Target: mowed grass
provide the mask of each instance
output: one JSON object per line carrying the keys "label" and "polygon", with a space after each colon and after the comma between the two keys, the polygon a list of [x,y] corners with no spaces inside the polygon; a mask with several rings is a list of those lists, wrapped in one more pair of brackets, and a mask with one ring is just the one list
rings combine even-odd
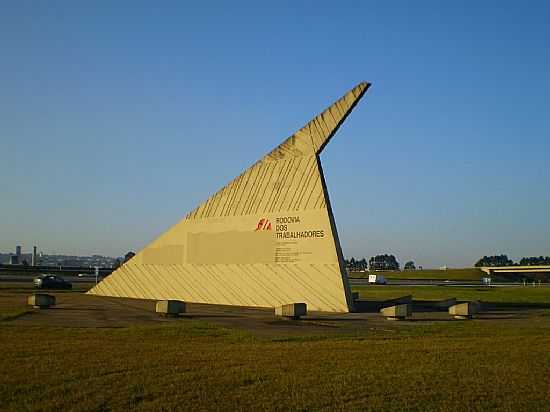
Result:
{"label": "mowed grass", "polygon": [[[375,274],[382,274],[386,279],[415,280],[444,280],[467,281],[480,281],[483,276],[488,276],[478,268],[464,268],[462,269],[449,269],[445,270],[431,269],[408,271],[372,272]],[[350,278],[367,278],[370,273],[366,272],[350,272]]]}
{"label": "mowed grass", "polygon": [[550,288],[544,287],[521,286],[515,287],[482,287],[432,286],[385,286],[369,285],[367,286],[354,286],[353,290],[359,292],[360,298],[370,300],[383,300],[392,299],[407,295],[412,295],[413,299],[424,300],[441,300],[454,297],[459,300],[480,301],[491,303],[498,303],[515,305],[550,306]]}
{"label": "mowed grass", "polygon": [[[372,328],[352,336],[282,336],[259,339],[242,330],[224,328],[205,321],[183,319],[161,325],[119,328],[90,328],[27,326],[15,319],[0,322],[0,410],[84,411],[255,410],[309,410],[342,411],[346,410],[487,411],[549,410],[550,378],[550,317],[546,311],[535,311],[528,319],[383,323],[384,328]],[[515,291],[503,288],[492,295],[492,299],[514,299],[550,303],[550,289],[519,288]],[[400,295],[409,294],[413,288],[399,291],[392,287],[366,287],[364,293],[393,291]],[[451,295],[438,294],[436,287],[412,290],[437,299]],[[444,291],[456,292],[466,288],[439,288]],[[486,293],[474,290],[468,293]]]}
{"label": "mowed grass", "polygon": [[4,321],[8,321],[16,319],[19,317],[24,315],[30,313],[30,311],[28,307],[16,307],[12,308],[4,309],[6,308],[0,308],[0,322]]}

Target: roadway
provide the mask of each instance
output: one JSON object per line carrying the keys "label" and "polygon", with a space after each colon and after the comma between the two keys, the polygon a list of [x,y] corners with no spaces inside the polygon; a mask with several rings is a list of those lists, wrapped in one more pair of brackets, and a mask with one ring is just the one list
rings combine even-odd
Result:
{"label": "roadway", "polygon": [[[0,282],[32,282],[36,275],[14,274],[0,274]],[[95,283],[95,276],[91,276],[81,277],[70,275],[63,275],[62,278],[72,283]],[[100,280],[104,278],[100,277]]]}
{"label": "roadway", "polygon": [[[413,287],[420,286],[438,286],[461,287],[478,287],[487,286],[478,281],[467,281],[445,280],[431,280],[427,279],[413,280],[407,280],[405,279],[401,280],[395,279],[387,280],[387,285],[373,285],[369,283],[367,278],[350,278],[349,280],[351,286],[373,286],[377,287],[384,286],[409,286]],[[513,287],[524,286],[523,282],[492,282],[489,286],[500,287]],[[550,284],[544,283],[538,284],[537,282],[536,287],[550,287]],[[532,286],[532,282],[527,282],[525,286]]]}

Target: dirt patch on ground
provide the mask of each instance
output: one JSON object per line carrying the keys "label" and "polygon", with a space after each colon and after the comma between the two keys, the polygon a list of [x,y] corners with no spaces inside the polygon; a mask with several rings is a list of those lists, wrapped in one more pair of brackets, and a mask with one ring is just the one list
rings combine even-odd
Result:
{"label": "dirt patch on ground", "polygon": [[[435,312],[415,312],[411,321],[399,322],[388,322],[377,313],[359,313],[337,314],[312,312],[301,320],[285,320],[275,317],[272,308],[253,308],[189,303],[187,307],[188,313],[178,318],[160,318],[155,312],[155,301],[134,299],[101,297],[85,294],[86,286],[81,286],[75,291],[50,291],[46,293],[55,295],[57,302],[55,307],[48,309],[30,309],[26,305],[26,298],[35,291],[29,283],[2,283],[0,290],[0,309],[27,308],[28,312],[10,322],[14,325],[89,328],[115,328],[144,325],[158,325],[183,322],[187,319],[203,320],[223,327],[241,329],[259,337],[313,336],[332,335],[360,335],[372,332],[414,327],[419,324],[454,322],[445,311]],[[519,315],[514,312],[491,312],[480,314],[478,321],[486,319],[507,319],[511,322],[530,315],[524,312]]]}

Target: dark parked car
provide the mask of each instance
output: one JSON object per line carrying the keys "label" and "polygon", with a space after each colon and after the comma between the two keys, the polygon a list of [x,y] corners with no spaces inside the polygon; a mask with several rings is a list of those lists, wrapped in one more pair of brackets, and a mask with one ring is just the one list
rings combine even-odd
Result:
{"label": "dark parked car", "polygon": [[33,281],[35,288],[44,289],[72,289],[72,285],[70,282],[66,281],[61,277],[56,275],[43,274],[36,277]]}

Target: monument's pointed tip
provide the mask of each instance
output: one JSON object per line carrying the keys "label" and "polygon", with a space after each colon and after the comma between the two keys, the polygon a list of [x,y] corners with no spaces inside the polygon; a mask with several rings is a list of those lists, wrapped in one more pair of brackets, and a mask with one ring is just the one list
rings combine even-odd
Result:
{"label": "monument's pointed tip", "polygon": [[[358,91],[361,93],[364,93],[371,85],[371,83],[366,81],[363,81],[359,83],[349,92]],[[358,97],[360,98],[362,95]]]}
{"label": "monument's pointed tip", "polygon": [[369,82],[363,81],[356,85],[319,115],[315,117],[302,128],[267,155],[268,158],[275,160],[285,157],[294,156],[300,156],[307,153],[320,153],[371,85]]}

